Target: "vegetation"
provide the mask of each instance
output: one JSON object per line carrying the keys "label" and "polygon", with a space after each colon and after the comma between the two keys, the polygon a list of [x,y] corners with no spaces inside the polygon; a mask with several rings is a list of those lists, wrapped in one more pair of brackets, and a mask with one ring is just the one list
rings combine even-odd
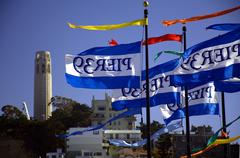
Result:
{"label": "vegetation", "polygon": [[159,137],[158,141],[156,141],[154,151],[153,153],[154,157],[163,158],[171,158],[172,156],[172,155],[169,151],[171,150],[169,150],[171,147],[172,146],[171,135],[167,133],[168,134],[164,134]]}
{"label": "vegetation", "polygon": [[72,101],[67,104],[67,105],[59,107],[52,113],[52,117],[45,121],[31,120],[27,120],[26,116],[16,107],[13,105],[6,105],[1,108],[3,113],[0,117],[0,139],[5,139],[20,140],[24,142],[24,148],[28,151],[32,153],[32,157],[37,157],[41,156],[42,158],[46,157],[46,152],[52,152],[56,150],[56,148],[64,148],[65,144],[63,139],[56,137],[56,134],[62,134],[69,128],[78,126],[85,127],[90,125],[90,120],[91,110],[88,106]]}
{"label": "vegetation", "polygon": [[[151,130],[151,134],[155,133],[156,131],[162,128],[163,128],[164,125],[159,123],[159,122],[154,120],[151,124],[150,126]],[[140,128],[140,129],[142,133],[142,138],[147,138],[147,125],[146,124],[142,124]]]}

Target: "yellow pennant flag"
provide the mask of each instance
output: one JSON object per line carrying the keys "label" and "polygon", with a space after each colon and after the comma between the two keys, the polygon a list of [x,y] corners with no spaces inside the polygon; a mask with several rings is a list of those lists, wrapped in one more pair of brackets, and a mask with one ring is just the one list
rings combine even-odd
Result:
{"label": "yellow pennant flag", "polygon": [[71,28],[76,29],[78,28],[90,30],[112,30],[121,28],[131,26],[137,26],[148,25],[148,19],[140,19],[138,20],[137,20],[129,22],[118,24],[104,25],[100,25],[92,26],[88,25],[82,26],[84,25],[77,25],[79,26],[69,23],[68,22],[68,26]]}
{"label": "yellow pennant flag", "polygon": [[218,145],[223,144],[227,144],[232,142],[235,141],[240,138],[240,136],[236,136],[231,138],[225,139],[216,139],[216,141],[211,145]]}
{"label": "yellow pennant flag", "polygon": [[168,26],[173,25],[177,23],[184,23],[196,21],[205,19],[210,18],[211,18],[223,15],[234,11],[240,9],[240,6],[239,6],[229,9],[217,12],[210,14],[198,16],[191,17],[191,18],[180,19],[168,20],[163,20],[162,23],[163,25]]}
{"label": "yellow pennant flag", "polygon": [[[210,145],[206,148],[195,153],[191,154],[192,157],[202,154],[205,152],[206,152],[210,150],[219,145],[223,144],[227,144],[235,141],[239,139],[240,139],[240,136],[236,136],[231,138],[225,139],[217,139]],[[185,156],[181,156],[180,158],[187,158],[186,154]]]}

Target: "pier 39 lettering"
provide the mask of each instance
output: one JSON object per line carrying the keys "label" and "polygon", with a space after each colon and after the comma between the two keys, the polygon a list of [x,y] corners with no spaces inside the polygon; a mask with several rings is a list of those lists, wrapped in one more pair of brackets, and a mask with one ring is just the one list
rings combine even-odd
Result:
{"label": "pier 39 lettering", "polygon": [[99,56],[99,60],[97,57],[93,58],[88,57],[86,58],[85,58],[81,56],[78,56],[73,59],[73,65],[75,70],[81,74],[93,74],[98,71],[108,71],[115,72],[132,70],[132,66],[133,62],[132,58],[113,58],[109,59],[105,58],[100,58]]}
{"label": "pier 39 lettering", "polygon": [[[168,75],[166,76],[159,76],[150,80],[150,96],[152,96],[158,92],[158,91],[162,89],[167,89],[165,88],[170,87],[170,76]],[[146,87],[146,83],[145,81],[142,85],[141,89],[133,88],[122,88],[122,96],[127,97],[132,96],[130,97],[136,98],[141,96],[139,95],[143,94],[145,96]]]}
{"label": "pier 39 lettering", "polygon": [[213,85],[210,85],[208,84],[202,87],[198,87],[194,89],[189,91],[188,95],[189,99],[189,101],[194,100],[205,98],[213,98],[213,94],[211,93],[213,93],[213,89],[214,89]]}
{"label": "pier 39 lettering", "polygon": [[239,62],[237,63],[240,63],[240,40],[237,40],[237,41],[223,45],[220,46],[210,47],[203,49],[197,52],[196,52],[186,59],[181,66],[181,67],[183,70],[191,72],[206,68],[207,68],[212,65],[215,65],[221,67],[223,63],[224,64],[230,65],[231,64],[235,61],[238,60]]}

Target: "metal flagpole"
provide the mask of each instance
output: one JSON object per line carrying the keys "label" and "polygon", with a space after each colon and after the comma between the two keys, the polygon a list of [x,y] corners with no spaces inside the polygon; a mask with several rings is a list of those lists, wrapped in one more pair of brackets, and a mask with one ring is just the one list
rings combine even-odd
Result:
{"label": "metal flagpole", "polygon": [[[185,87],[185,111],[186,127],[186,137],[187,145],[186,143],[187,147],[187,157],[190,158],[191,158],[191,154],[190,139],[190,129],[189,125],[190,127],[189,118],[189,109],[188,94],[188,89],[186,85]],[[184,51],[185,53],[186,49],[186,26],[184,26],[182,27],[183,35]]]}
{"label": "metal flagpole", "polygon": [[[226,122],[225,107],[225,97],[224,92],[221,92],[221,97],[222,111],[222,126],[224,127],[223,130],[225,133],[227,132],[226,127]],[[228,158],[228,153],[229,155],[228,148],[228,144],[224,144],[224,158]]]}
{"label": "metal flagpole", "polygon": [[[145,58],[146,80],[146,115],[147,129],[146,134],[147,132],[147,158],[151,158],[151,138],[150,140],[151,133],[150,110],[150,103],[149,86],[149,70],[148,47],[148,41],[147,43],[148,37],[148,23],[146,23],[145,28],[145,42],[146,40],[145,49]],[[144,1],[144,8],[145,6],[144,13],[144,17],[147,22],[148,22],[148,10],[147,8],[149,4],[148,1]]]}

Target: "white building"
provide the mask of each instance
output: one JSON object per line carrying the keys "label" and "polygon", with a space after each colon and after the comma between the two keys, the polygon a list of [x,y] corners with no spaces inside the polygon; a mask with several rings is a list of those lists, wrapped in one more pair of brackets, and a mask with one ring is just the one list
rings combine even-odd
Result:
{"label": "white building", "polygon": [[[106,155],[108,154],[104,148],[103,139],[103,134],[102,130],[96,130],[98,131],[94,131],[86,132],[81,135],[77,135],[67,138],[67,152],[66,154],[67,158],[88,158],[92,157],[97,158],[105,158],[110,157]],[[87,128],[71,128],[67,131],[70,133],[77,131],[80,131],[85,129]]]}
{"label": "white building", "polygon": [[[120,139],[124,140],[129,143],[134,143],[140,140],[141,140],[141,131],[139,130],[95,130],[97,131],[93,131],[85,132],[81,135],[70,136],[66,141],[67,141],[67,146],[66,157],[69,158],[111,158],[111,154],[109,156],[108,154],[109,148],[109,144],[107,143],[109,139]],[[81,131],[87,128],[70,128],[67,133],[72,133],[77,131]],[[112,151],[111,153],[116,152],[117,151]]]}
{"label": "white building", "polygon": [[[141,140],[141,131],[136,129],[135,123],[136,119],[133,115],[129,117],[122,118],[107,124],[104,128],[104,130],[85,132],[81,135],[72,136],[67,139],[67,149],[66,158],[87,158],[94,157],[98,158],[103,157],[103,158],[112,157],[109,155],[114,154],[114,155],[119,154],[117,150],[113,149],[109,146],[108,141],[110,139],[119,139],[124,140],[129,143],[134,143]],[[93,113],[91,118],[92,126],[96,126],[104,123],[114,117],[123,112],[124,111],[116,111],[112,110],[111,103],[111,98],[105,93],[105,99],[101,100],[96,100],[93,96],[92,105],[92,109]],[[86,128],[70,128],[68,132],[70,133],[82,130]]]}

